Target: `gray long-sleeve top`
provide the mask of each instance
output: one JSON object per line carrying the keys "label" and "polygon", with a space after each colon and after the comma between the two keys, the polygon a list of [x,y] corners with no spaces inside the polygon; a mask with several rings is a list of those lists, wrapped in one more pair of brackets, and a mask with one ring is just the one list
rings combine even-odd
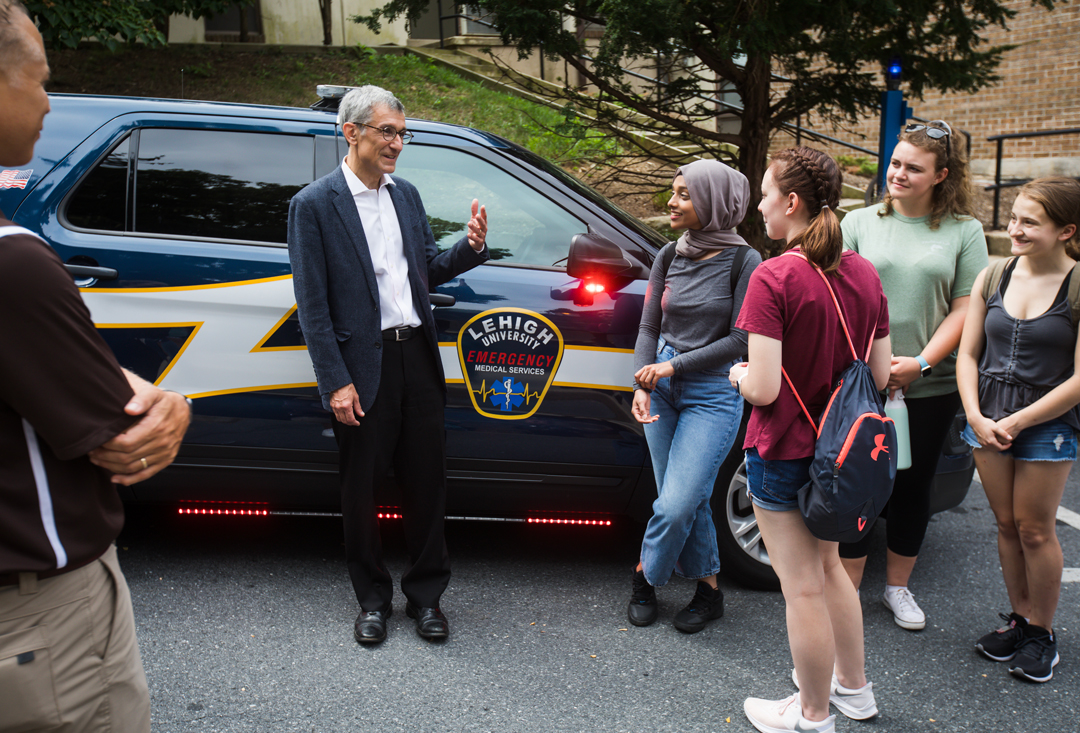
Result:
{"label": "gray long-sleeve top", "polygon": [[659,336],[681,353],[670,362],[676,374],[715,369],[747,353],[747,333],[735,326],[752,272],[761,262],[760,254],[750,247],[744,257],[734,296],[731,292],[731,269],[736,249],[732,247],[711,258],[694,260],[676,254],[664,279],[660,255],[654,260],[635,347],[635,373],[648,364],[655,362]]}

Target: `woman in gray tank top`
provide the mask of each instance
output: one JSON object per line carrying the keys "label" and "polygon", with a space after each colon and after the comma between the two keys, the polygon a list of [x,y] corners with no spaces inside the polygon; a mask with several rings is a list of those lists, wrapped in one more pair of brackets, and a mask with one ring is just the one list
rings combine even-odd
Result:
{"label": "woman in gray tank top", "polygon": [[1080,277],[1080,182],[1065,178],[1043,178],[1024,185],[1015,200],[1009,227],[1014,258],[1008,262],[995,289],[990,267],[978,276],[973,288],[957,361],[957,380],[969,425],[962,436],[972,445],[981,480],[997,522],[999,555],[1012,613],[1000,615],[1007,625],[976,640],[975,649],[990,660],[1009,663],[1010,674],[1039,683],[1050,680],[1059,657],[1052,624],[1059,597],[1064,556],[1056,535],[1056,511],[1077,452],[1076,432],[1080,429],[1080,376],[1074,370],[1080,355],[1072,309],[1067,297],[1070,281]]}

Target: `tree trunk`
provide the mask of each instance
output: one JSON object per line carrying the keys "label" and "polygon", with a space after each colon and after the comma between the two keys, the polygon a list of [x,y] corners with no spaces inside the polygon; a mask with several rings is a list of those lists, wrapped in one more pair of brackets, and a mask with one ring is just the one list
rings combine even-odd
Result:
{"label": "tree trunk", "polygon": [[319,0],[324,37],[323,44],[329,46],[333,44],[332,33],[332,27],[331,0]]}
{"label": "tree trunk", "polygon": [[154,21],[155,28],[162,33],[166,43],[168,42],[170,23],[170,16],[167,14],[157,16]]}
{"label": "tree trunk", "polygon": [[242,44],[248,42],[248,4],[241,3],[238,8],[239,10],[239,40]]}
{"label": "tree trunk", "polygon": [[740,134],[742,141],[739,154],[739,168],[749,181],[751,194],[748,212],[737,231],[764,256],[775,254],[773,242],[766,236],[763,222],[757,208],[760,201],[760,186],[767,164],[767,160],[771,129],[769,108],[771,75],[771,57],[750,55],[747,59],[745,68],[746,77],[737,87],[742,98],[744,109]]}

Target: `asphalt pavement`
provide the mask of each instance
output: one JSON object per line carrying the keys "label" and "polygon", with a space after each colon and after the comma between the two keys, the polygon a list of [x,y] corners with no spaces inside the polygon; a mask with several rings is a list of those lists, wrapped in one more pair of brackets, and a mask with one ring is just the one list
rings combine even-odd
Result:
{"label": "asphalt pavement", "polygon": [[[133,508],[118,545],[133,596],[140,643],[151,692],[154,730],[160,733],[264,731],[464,731],[522,733],[616,731],[752,731],[741,710],[747,695],[778,699],[794,693],[781,594],[746,590],[723,578],[726,615],[695,636],[672,628],[671,618],[692,596],[694,583],[678,578],[659,590],[660,620],[648,629],[629,626],[624,615],[642,526],[575,528],[480,522],[451,522],[447,533],[455,573],[442,602],[452,627],[448,641],[432,643],[418,637],[398,592],[385,644],[361,648],[351,635],[358,608],[344,566],[340,519],[302,517],[237,518],[187,517]],[[962,506],[934,518],[910,587],[929,618],[924,632],[898,628],[879,599],[884,586],[884,531],[878,526],[863,588],[868,677],[874,684],[881,715],[860,723],[838,715],[837,731],[1014,731],[1026,733],[1077,733],[1080,724],[1080,527],[1058,522],[1067,572],[1056,620],[1061,662],[1049,684],[1024,683],[974,652],[973,640],[997,626],[1008,605],[998,565],[992,514],[977,482]],[[391,572],[398,578],[407,561],[399,526],[390,521],[383,535]],[[1080,484],[1073,472],[1063,500],[1067,519],[1080,525]]]}

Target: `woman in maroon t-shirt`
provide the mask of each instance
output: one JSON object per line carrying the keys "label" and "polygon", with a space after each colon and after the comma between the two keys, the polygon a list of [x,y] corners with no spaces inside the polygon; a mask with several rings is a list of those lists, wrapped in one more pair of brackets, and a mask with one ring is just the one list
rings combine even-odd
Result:
{"label": "woman in maroon t-shirt", "polygon": [[840,562],[837,543],[818,540],[808,531],[798,510],[797,490],[808,481],[809,465],[814,452],[815,433],[788,387],[781,387],[781,364],[812,413],[820,414],[836,378],[852,359],[835,307],[815,267],[827,274],[856,344],[874,339],[868,364],[880,389],[888,382],[890,363],[887,304],[875,268],[857,253],[843,251],[841,229],[833,209],[839,204],[841,175],[832,159],[823,153],[803,147],[780,151],[763,178],[760,209],[770,238],[785,241],[787,250],[798,249],[804,257],[778,256],[762,264],[752,276],[737,325],[748,332],[749,363],[732,368],[729,377],[746,401],[754,405],[745,443],[748,484],[758,524],[785,597],[789,640],[794,666],[793,679],[801,691],[781,701],[747,698],[743,709],[753,725],[761,731],[834,731],[834,716],[829,715],[829,702],[850,718],[867,719],[878,713],[871,685],[865,678],[861,607],[855,589]]}

